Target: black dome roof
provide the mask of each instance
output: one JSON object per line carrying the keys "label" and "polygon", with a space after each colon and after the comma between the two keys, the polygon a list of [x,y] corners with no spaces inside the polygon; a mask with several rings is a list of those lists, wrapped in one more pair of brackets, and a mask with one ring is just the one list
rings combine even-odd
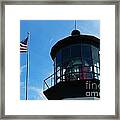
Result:
{"label": "black dome roof", "polygon": [[73,30],[71,34],[73,36],[69,36],[61,40],[60,40],[52,47],[51,52],[52,53],[50,53],[53,60],[54,60],[55,57],[57,52],[62,48],[72,44],[86,43],[92,45],[93,45],[98,48],[100,48],[100,39],[96,37],[88,35],[80,35],[80,31],[77,30]]}
{"label": "black dome roof", "polygon": [[78,30],[73,30],[71,34],[73,36],[79,36],[80,35],[80,31]]}

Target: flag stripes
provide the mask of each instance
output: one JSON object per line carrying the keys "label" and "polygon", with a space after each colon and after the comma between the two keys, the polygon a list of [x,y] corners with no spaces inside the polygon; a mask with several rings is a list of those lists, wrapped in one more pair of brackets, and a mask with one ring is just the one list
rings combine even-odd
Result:
{"label": "flag stripes", "polygon": [[28,44],[27,46],[28,37],[26,38],[20,42],[20,52],[27,52],[27,50]]}
{"label": "flag stripes", "polygon": [[20,47],[20,52],[27,52],[27,49],[21,48]]}

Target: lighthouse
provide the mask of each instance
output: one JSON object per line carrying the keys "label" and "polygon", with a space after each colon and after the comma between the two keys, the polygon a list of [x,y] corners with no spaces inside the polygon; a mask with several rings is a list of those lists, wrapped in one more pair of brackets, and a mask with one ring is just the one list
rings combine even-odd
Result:
{"label": "lighthouse", "polygon": [[46,96],[48,100],[59,100],[70,99],[72,100],[77,99],[81,100],[82,99],[88,100],[89,99],[99,99],[100,97],[100,39],[94,36],[81,34],[80,31],[75,29],[76,30],[73,30],[69,36],[65,38],[58,41],[51,49],[51,50],[50,54],[54,64],[54,73],[50,76],[44,80],[44,85],[43,92],[45,96]]}

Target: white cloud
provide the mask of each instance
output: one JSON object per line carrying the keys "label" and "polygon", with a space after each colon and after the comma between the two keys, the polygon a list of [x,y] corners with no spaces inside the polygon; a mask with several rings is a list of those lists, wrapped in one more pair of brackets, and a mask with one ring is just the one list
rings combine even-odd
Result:
{"label": "white cloud", "polygon": [[27,89],[29,89],[29,91],[35,92],[35,93],[33,97],[34,100],[41,100],[39,99],[45,100],[46,98],[44,94],[43,95],[43,91],[39,88],[32,86],[31,86]]}
{"label": "white cloud", "polygon": [[24,88],[24,82],[20,82],[20,87]]}
{"label": "white cloud", "polygon": [[26,67],[26,65],[24,65],[20,67],[20,75]]}

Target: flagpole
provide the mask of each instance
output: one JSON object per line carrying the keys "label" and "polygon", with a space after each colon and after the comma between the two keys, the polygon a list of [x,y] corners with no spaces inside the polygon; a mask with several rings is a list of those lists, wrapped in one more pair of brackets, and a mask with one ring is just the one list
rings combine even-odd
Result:
{"label": "flagpole", "polygon": [[76,29],[76,19],[75,21],[75,31]]}
{"label": "flagpole", "polygon": [[27,48],[27,58],[26,63],[27,61],[26,65],[27,63],[26,74],[26,88],[25,99],[28,100],[28,88],[29,74],[29,49],[30,37],[30,33],[28,33],[28,37]]}

